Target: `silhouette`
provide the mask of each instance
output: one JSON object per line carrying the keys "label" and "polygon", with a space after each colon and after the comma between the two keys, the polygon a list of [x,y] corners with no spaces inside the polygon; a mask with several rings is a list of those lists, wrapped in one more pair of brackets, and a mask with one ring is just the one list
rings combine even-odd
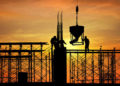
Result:
{"label": "silhouette", "polygon": [[[71,26],[70,28],[71,38],[70,44],[74,45],[73,44],[75,45],[75,43],[79,43],[80,46],[81,44],[82,43],[83,45],[83,39],[82,42],[79,42],[78,41],[79,37],[81,36],[82,39],[84,35],[84,26],[79,26],[78,23],[78,16],[79,8],[77,4],[76,9],[76,25],[75,26]],[[73,38],[74,38],[74,39],[73,40]]]}
{"label": "silhouette", "polygon": [[18,75],[18,83],[23,83],[23,84],[27,83],[27,73],[23,72],[19,72]]}
{"label": "silhouette", "polygon": [[71,26],[70,29],[71,34],[73,35],[75,39],[72,39],[70,42],[70,44],[76,43],[78,40],[81,35],[82,37],[82,35],[84,32],[84,26],[80,26],[76,25],[78,26]]}
{"label": "silhouette", "polygon": [[66,44],[63,38],[63,27],[62,16],[62,12],[61,15],[61,19],[60,17],[61,21],[59,21],[59,14],[58,12],[57,20],[58,24],[57,22],[57,38],[55,35],[51,40],[51,45],[56,47],[55,48],[55,49],[51,51],[53,52],[54,51],[53,55],[52,64],[52,80],[55,85],[56,86],[61,85],[59,86],[64,86],[64,85],[66,82],[66,47],[64,47],[64,44]]}
{"label": "silhouette", "polygon": [[85,39],[85,51],[89,51],[89,45],[90,43],[88,38],[87,37],[86,35],[84,41]]}
{"label": "silhouette", "polygon": [[[5,79],[3,78],[8,78],[8,83],[6,83],[6,86],[8,86],[12,84],[14,86],[25,86],[23,85],[30,86],[78,86],[82,86],[86,85],[89,86],[93,85],[94,86],[98,85],[99,86],[103,86],[103,84],[107,80],[109,85],[112,83],[112,84],[116,83],[116,64],[115,53],[120,53],[120,50],[116,52],[114,48],[114,50],[100,50],[93,50],[89,51],[89,47],[90,42],[86,35],[84,38],[84,26],[79,26],[78,23],[78,5],[76,8],[77,17],[76,15],[76,26],[72,26],[70,27],[70,31],[72,35],[72,40],[69,42],[72,44],[76,43],[79,39],[80,35],[82,39],[82,42],[85,42],[85,51],[73,49],[71,50],[67,50],[64,46],[65,42],[63,39],[63,31],[62,12],[61,15],[61,21],[59,24],[59,14],[58,16],[57,35],[58,36],[53,36],[50,41],[51,43],[51,50],[52,48],[51,55],[49,50],[47,50],[48,53],[49,51],[49,54],[45,56],[46,52],[46,50],[43,49],[43,45],[47,45],[47,43],[45,42],[37,42],[13,43],[0,43],[0,81],[1,82],[3,83]],[[96,64],[94,64],[96,60],[94,60],[94,53],[100,54],[98,56],[98,68],[97,73],[95,70]],[[87,53],[92,53],[91,65],[89,65],[93,67],[89,68],[88,69],[89,64],[87,62],[87,57],[88,59]],[[11,83],[13,78],[12,75],[13,69],[15,69],[16,75],[15,74],[16,82],[14,85]],[[8,70],[8,77],[4,77],[4,67],[3,69],[5,63],[7,64],[6,67]],[[106,67],[106,63],[104,66],[104,56],[108,56],[107,69]],[[5,49],[5,50],[1,48],[2,45],[6,46],[7,44],[9,50]],[[18,50],[19,49],[16,50],[11,47],[15,45],[15,47],[17,45],[21,48]],[[70,62],[67,61],[67,54],[70,53]],[[32,47],[36,45],[40,45],[40,46],[39,50]],[[38,74],[40,78],[37,78],[40,80],[35,80],[37,79],[36,74],[36,70],[39,70],[37,74]],[[25,50],[26,49],[22,46],[25,45],[30,46],[30,48]],[[10,54],[14,52],[20,54],[16,56],[12,56],[15,54]],[[13,57],[14,58],[16,62],[13,63],[17,65],[11,65],[13,61]],[[28,71],[24,72],[20,72],[23,71],[23,68],[28,69]],[[84,57],[79,56],[79,54],[84,54],[84,52],[86,56],[82,55]],[[96,83],[96,80],[99,80],[100,85]],[[39,57],[34,53],[40,53]],[[92,76],[88,76],[89,72],[91,72]],[[99,76],[96,79],[94,75],[95,74]],[[24,53],[28,53],[28,55],[23,55]],[[26,61],[27,65],[22,61]],[[69,71],[67,69],[67,68],[69,64]],[[105,71],[106,71],[105,73],[103,68],[106,68]],[[69,77],[68,82],[67,84],[67,78]],[[75,57],[74,59],[74,55],[76,56],[77,54],[77,58]],[[1,52],[5,53],[5,55],[3,53],[3,56]],[[28,68],[24,67],[28,65]],[[69,75],[67,76],[68,71]],[[7,52],[8,54],[7,56],[6,54]],[[88,51],[90,52],[85,52],[87,51]],[[78,82],[82,81],[81,82],[81,83]],[[42,52],[45,51],[44,53]]]}
{"label": "silhouette", "polygon": [[[64,44],[66,44],[65,41],[63,40],[63,19],[62,18],[63,16],[62,16],[62,12],[61,12],[61,16],[59,16],[59,12],[57,16],[57,40],[58,40],[58,46],[60,48],[64,47]],[[59,18],[60,17],[60,18]]]}
{"label": "silhouette", "polygon": [[55,37],[57,36],[53,36],[53,38],[51,38],[51,46],[52,50],[54,46],[55,49],[60,47],[61,44],[61,47],[64,47],[64,44],[66,44],[64,40],[59,40]]}
{"label": "silhouette", "polygon": [[70,41],[70,44],[72,44],[78,41],[78,37],[77,36],[74,40]]}
{"label": "silhouette", "polygon": [[54,46],[55,49],[58,48],[58,40],[55,35],[51,40],[51,46],[52,50]]}

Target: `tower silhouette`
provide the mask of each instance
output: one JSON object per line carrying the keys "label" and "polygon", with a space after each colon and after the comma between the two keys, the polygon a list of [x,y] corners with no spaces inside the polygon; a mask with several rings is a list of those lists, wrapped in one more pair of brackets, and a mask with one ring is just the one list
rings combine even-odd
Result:
{"label": "tower silhouette", "polygon": [[66,82],[66,48],[64,47],[64,43],[65,43],[63,39],[63,28],[62,15],[62,11],[61,14],[61,21],[59,21],[59,14],[58,12],[57,19],[57,34],[58,46],[59,44],[58,48],[55,48],[54,53],[54,55],[52,65],[53,69],[52,67],[53,72],[52,70],[53,79],[53,83],[54,81],[55,85],[59,85],[63,86]]}
{"label": "tower silhouette", "polygon": [[[59,47],[63,47],[64,46],[63,43],[63,22],[62,17],[62,13],[61,11],[61,15],[60,17],[58,12],[57,19],[57,35],[58,43]],[[60,19],[58,18],[61,17]],[[60,21],[59,22],[59,20],[60,20]]]}

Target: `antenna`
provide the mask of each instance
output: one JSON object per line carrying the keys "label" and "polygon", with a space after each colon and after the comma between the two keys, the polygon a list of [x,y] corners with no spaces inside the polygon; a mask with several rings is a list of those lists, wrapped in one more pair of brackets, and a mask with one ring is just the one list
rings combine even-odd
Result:
{"label": "antenna", "polygon": [[78,15],[79,9],[78,4],[78,0],[77,1],[76,12],[76,25],[78,25]]}

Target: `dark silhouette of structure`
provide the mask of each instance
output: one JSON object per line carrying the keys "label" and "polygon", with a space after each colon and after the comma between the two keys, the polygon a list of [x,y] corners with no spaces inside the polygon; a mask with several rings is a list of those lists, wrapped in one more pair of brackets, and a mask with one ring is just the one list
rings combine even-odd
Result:
{"label": "dark silhouette of structure", "polygon": [[[46,52],[47,56],[43,53],[45,53],[45,49],[44,51],[43,48],[45,45],[49,45],[45,42],[10,42],[8,43],[0,43],[0,83],[14,83],[20,82],[24,83],[27,79],[27,83],[37,82],[41,82],[45,81],[48,82],[52,82],[52,77],[51,70],[52,72],[51,66],[52,60],[48,51]],[[25,72],[26,74],[27,72],[27,78],[26,76]],[[37,66],[37,71],[36,69]],[[36,48],[37,46],[37,50]]]}
{"label": "dark silhouette of structure", "polygon": [[[52,85],[59,86],[57,85],[65,86],[69,86],[78,85],[76,86],[83,85],[92,85],[96,86],[96,85],[100,86],[103,84],[112,84],[117,85],[117,83],[119,84],[120,79],[118,70],[120,66],[119,65],[120,57],[119,59],[120,50],[114,50],[116,49],[110,50],[102,50],[102,47],[98,50],[93,49],[93,50],[90,49],[88,53],[84,50],[79,49],[79,50],[76,49],[66,50],[66,47],[64,47],[65,42],[64,42],[62,34],[63,32],[63,28],[60,28],[62,23],[57,26],[57,37],[55,36],[51,39],[51,55],[50,52],[50,48],[49,51],[45,52],[47,50],[42,47],[48,44],[45,42],[18,42],[0,43],[0,83],[8,83],[2,85],[14,85],[12,84],[13,82],[15,86],[20,85],[22,86],[26,84],[26,85],[30,86],[34,85],[39,86],[37,85],[44,86],[54,86]],[[88,39],[89,38],[85,37],[86,43],[88,43],[86,48],[88,49],[89,47]],[[52,48],[55,44],[59,45],[54,49]],[[40,48],[35,48],[36,44]],[[29,46],[29,48],[25,48],[25,46]],[[13,47],[17,46],[17,49]],[[44,53],[48,53],[45,56]],[[16,53],[18,54],[16,56],[15,52]]]}
{"label": "dark silhouette of structure", "polygon": [[[57,19],[57,33],[58,45],[59,49],[60,47],[64,47],[64,44],[66,44],[64,40],[63,39],[63,21],[62,16],[63,18],[62,13],[61,11],[61,15],[60,17],[58,12]],[[60,19],[58,18],[61,17]],[[59,20],[60,20],[60,21],[59,22]]]}
{"label": "dark silhouette of structure", "polygon": [[[86,35],[84,39],[84,26],[79,26],[78,23],[78,4],[76,7],[76,26],[71,26],[70,28],[70,32],[72,36],[71,39],[70,43],[74,45],[83,45],[85,41],[85,49],[81,50],[82,49],[69,49],[71,50],[65,48],[64,44],[66,44],[63,38],[63,27],[62,14],[61,12],[61,17],[59,22],[59,14],[58,12],[57,19],[57,36],[54,36],[51,40],[51,48],[45,49],[42,47],[48,44],[45,42],[18,42],[0,43],[0,85],[4,85],[6,86],[10,85],[21,86],[27,85],[25,86],[78,86],[82,86],[87,85],[87,86],[91,85],[96,86],[101,86],[106,84],[110,84],[108,86],[119,85],[120,81],[120,75],[119,71],[120,63],[119,64],[120,58],[120,50],[116,50],[115,48],[112,50],[103,50],[102,48],[98,49],[91,49],[89,50],[89,40]],[[81,36],[81,38],[82,42],[78,42],[78,41]],[[25,46],[29,47],[30,48],[26,48]]]}
{"label": "dark silhouette of structure", "polygon": [[72,50],[67,50],[67,52],[69,55],[69,59],[70,59],[68,63],[70,68],[69,71],[70,75],[69,78],[69,82],[72,83],[82,83],[80,84],[89,83],[93,83],[95,85],[97,83],[99,83],[99,85],[102,85],[106,83],[108,84],[112,84],[117,85],[117,83],[120,83],[115,79],[118,79],[117,73],[119,75],[117,71],[118,71],[118,67],[119,61],[117,60],[119,57],[118,55],[120,54],[120,50],[115,50],[115,48],[112,50],[102,50],[102,48],[98,49],[100,50],[89,50],[89,52],[87,52],[84,50],[76,50],[70,49]]}
{"label": "dark silhouette of structure", "polygon": [[56,49],[55,47],[53,59],[52,63],[54,64],[52,64],[53,70],[52,68],[53,72],[52,70],[53,80],[53,84],[54,82],[56,86],[60,85],[63,86],[66,82],[66,48],[64,46],[65,43],[63,39],[63,29],[62,16],[62,12],[61,15],[61,21],[59,24],[59,12],[58,14],[58,18],[57,16],[58,21],[57,30],[57,36],[58,42],[57,41],[58,45],[58,46]]}
{"label": "dark silhouette of structure", "polygon": [[90,42],[88,38],[87,37],[86,35],[84,41],[85,39],[85,51],[89,51],[89,46]]}
{"label": "dark silhouette of structure", "polygon": [[[81,46],[81,43],[83,44],[83,40],[82,40],[82,42],[78,42],[80,36],[82,36],[83,37],[83,33],[84,33],[84,26],[79,26],[77,25],[77,26],[72,26],[70,27],[70,31],[72,35],[71,35],[72,38],[71,38],[70,44],[74,45],[77,42],[78,44],[80,43]],[[74,38],[73,38],[74,35]],[[82,38],[83,39],[83,38]]]}
{"label": "dark silhouette of structure", "polygon": [[19,84],[22,83],[26,84],[27,82],[27,73],[23,72],[19,72],[18,75],[18,82]]}
{"label": "dark silhouette of structure", "polygon": [[[84,40],[84,26],[79,26],[78,23],[78,13],[79,9],[77,4],[76,9],[76,26],[70,26],[71,39],[70,44],[75,45],[83,45],[84,43],[83,38]],[[81,36],[81,42],[78,41]]]}

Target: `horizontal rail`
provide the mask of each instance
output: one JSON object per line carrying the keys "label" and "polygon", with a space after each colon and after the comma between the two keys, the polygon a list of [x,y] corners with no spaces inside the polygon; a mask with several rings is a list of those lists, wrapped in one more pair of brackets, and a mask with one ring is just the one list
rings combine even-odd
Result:
{"label": "horizontal rail", "polygon": [[120,50],[114,50],[116,49],[110,50],[102,50],[92,49],[88,51],[82,50],[74,50],[70,49],[72,50],[67,50],[66,53],[120,53]]}
{"label": "horizontal rail", "polygon": [[0,52],[6,52],[4,53],[9,52],[37,52],[46,51],[44,50],[0,50]]}
{"label": "horizontal rail", "polygon": [[0,43],[0,45],[48,45],[48,43],[46,42],[4,42]]}
{"label": "horizontal rail", "polygon": [[0,58],[28,58],[32,56],[30,55],[27,55],[23,56],[0,56]]}
{"label": "horizontal rail", "polygon": [[120,52],[65,52],[68,53],[120,53]]}

